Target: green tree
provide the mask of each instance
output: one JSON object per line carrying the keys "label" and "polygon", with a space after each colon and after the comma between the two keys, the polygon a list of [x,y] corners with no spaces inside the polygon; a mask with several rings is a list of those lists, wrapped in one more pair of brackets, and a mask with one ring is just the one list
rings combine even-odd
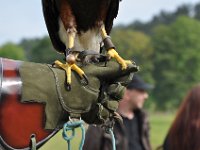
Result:
{"label": "green tree", "polygon": [[167,25],[172,23],[180,16],[184,15],[190,17],[193,12],[192,5],[188,4],[184,4],[177,7],[177,9],[173,12],[172,12],[161,10],[159,14],[155,15],[150,21],[146,22],[142,22],[137,20],[130,24],[125,27],[123,26],[120,27],[122,28],[126,28],[133,29],[139,31],[141,31],[149,35],[152,35],[152,29],[156,26],[163,24]]}
{"label": "green tree", "polygon": [[154,92],[154,96],[160,109],[167,108],[177,107],[180,103],[189,88],[195,84],[199,82],[200,70],[199,71],[200,65],[200,52],[199,54],[200,46],[200,37],[199,39],[200,31],[200,22],[194,19],[184,16],[180,16],[175,22],[168,26],[162,25],[156,27],[154,31],[153,42],[155,52],[153,56],[154,63],[154,67],[153,76],[156,81]]}
{"label": "green tree", "polygon": [[36,47],[41,40],[40,38],[35,38],[31,39],[22,39],[19,44],[19,46],[21,46],[25,51],[26,57],[29,61],[31,59],[30,52],[34,47]]}
{"label": "green tree", "polygon": [[195,15],[194,15],[196,19],[200,20],[200,3],[199,3],[195,5],[194,12]]}
{"label": "green tree", "polygon": [[116,49],[119,53],[124,59],[130,59],[135,61],[137,65],[141,66],[140,67],[140,71],[139,73],[143,78],[143,79],[149,82],[153,83],[153,79],[151,75],[152,69],[153,71],[153,66],[152,59],[153,49],[151,44],[151,40],[149,36],[141,32],[131,30],[123,29],[117,29],[116,27],[115,31],[114,29],[111,36],[114,44],[115,44],[116,48]]}
{"label": "green tree", "polygon": [[54,49],[50,40],[48,37],[45,37],[43,38],[29,50],[27,55],[30,61],[32,61],[42,63],[52,63],[57,59],[62,60],[64,57],[64,55],[56,52]]}
{"label": "green tree", "polygon": [[24,49],[17,45],[12,43],[8,43],[4,44],[4,45],[0,47],[0,57],[3,57],[13,59],[21,60],[25,60],[25,56]]}

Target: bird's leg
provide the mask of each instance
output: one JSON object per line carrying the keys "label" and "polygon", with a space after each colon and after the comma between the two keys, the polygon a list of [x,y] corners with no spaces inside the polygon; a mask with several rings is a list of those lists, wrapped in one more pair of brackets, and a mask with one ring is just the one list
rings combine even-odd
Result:
{"label": "bird's leg", "polygon": [[106,49],[108,54],[110,58],[115,58],[120,65],[121,63],[122,69],[122,70],[126,69],[128,64],[130,64],[133,62],[129,60],[125,60],[120,56],[118,56],[120,55],[116,52],[115,47],[111,40],[111,38],[107,35],[104,25],[102,25],[101,28],[101,35],[104,43],[105,49]]}
{"label": "bird's leg", "polygon": [[[82,78],[83,78],[87,79],[85,75],[83,71],[76,65],[76,62],[79,52],[76,52],[74,48],[75,39],[77,32],[77,28],[76,19],[72,11],[71,4],[70,6],[69,1],[65,0],[60,0],[60,21],[59,23],[60,27],[59,34],[63,43],[65,43],[66,48],[65,55],[66,59],[66,63],[64,64],[59,61],[55,61],[55,65],[65,70],[67,77],[67,87],[69,91],[71,88],[71,77],[72,75],[71,70],[73,70],[78,73],[78,75]],[[87,83],[87,80],[86,81],[85,83]]]}
{"label": "bird's leg", "polygon": [[84,83],[87,84],[88,84],[88,80],[86,75],[85,74],[75,63],[75,58],[73,54],[69,54],[66,59],[67,59],[67,60],[66,64],[64,64],[57,60],[56,62],[55,60],[55,65],[63,69],[64,70],[65,70],[67,77],[67,90],[71,90],[71,81],[72,83],[71,76],[71,70],[73,70],[78,73],[79,76],[83,79],[85,79]]}
{"label": "bird's leg", "polygon": [[[66,57],[66,64],[64,64],[59,61],[55,61],[55,65],[65,70],[67,77],[67,90],[71,90],[71,81],[72,83],[71,76],[71,70],[73,70],[79,75],[81,79],[85,79],[84,83],[87,84],[88,84],[88,80],[87,77],[81,68],[76,65],[76,60],[78,56],[78,52],[75,52],[71,50],[74,46],[75,34],[77,32],[70,32],[72,31],[72,30],[67,30],[69,31],[67,33],[68,39],[68,49],[67,47],[65,55]],[[77,30],[74,30],[73,31],[75,31]]]}
{"label": "bird's leg", "polygon": [[[72,70],[73,70],[79,75],[81,79],[85,79],[85,84],[88,84],[88,80],[87,77],[84,72],[80,67],[76,65],[76,61],[78,57],[79,53],[80,52],[76,52],[70,51],[69,51],[67,56],[66,54],[66,61],[69,65],[71,69]],[[73,29],[74,32],[68,32],[68,46],[70,50],[74,47],[75,40],[76,30],[77,29]],[[71,83],[71,77],[70,78],[69,82],[68,80],[69,86]],[[67,75],[67,77],[71,76],[71,75],[69,72]]]}
{"label": "bird's leg", "polygon": [[65,44],[69,47],[67,47],[67,51],[72,49],[74,46],[75,41],[75,37],[77,32],[75,27],[72,27],[72,24],[67,30],[67,44]]}
{"label": "bird's leg", "polygon": [[[70,68],[70,70],[72,70],[76,72],[80,77],[80,78],[85,80],[86,81],[82,81],[86,84],[88,84],[88,80],[87,77],[82,69],[77,65],[76,64],[76,60],[78,56],[78,53],[76,52],[70,52],[66,57],[66,64],[68,64],[68,68]],[[71,71],[65,72],[67,73],[67,85],[70,86],[71,84]]]}

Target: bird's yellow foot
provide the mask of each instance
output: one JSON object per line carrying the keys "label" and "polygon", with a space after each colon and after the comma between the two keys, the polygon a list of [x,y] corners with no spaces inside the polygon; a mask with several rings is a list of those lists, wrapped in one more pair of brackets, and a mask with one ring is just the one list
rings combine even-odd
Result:
{"label": "bird's yellow foot", "polygon": [[120,56],[119,55],[116,51],[115,49],[110,49],[109,51],[108,49],[108,54],[111,58],[115,58],[120,65],[121,63],[122,69],[123,70],[127,69],[128,64],[132,64],[133,62],[129,60],[125,60]]}
{"label": "bird's yellow foot", "polygon": [[71,90],[71,81],[72,83],[71,76],[71,70],[73,70],[79,75],[81,79],[85,80],[84,83],[84,84],[88,84],[88,80],[87,77],[82,69],[78,67],[75,63],[70,63],[72,64],[68,63],[64,64],[61,62],[57,60],[54,62],[54,66],[55,65],[58,67],[63,68],[61,69],[65,70],[67,78],[67,90]]}
{"label": "bird's yellow foot", "polygon": [[107,52],[109,56],[109,57],[114,58],[116,59],[119,64],[121,64],[122,68],[122,70],[125,70],[128,66],[128,64],[132,64],[132,61],[128,60],[124,60],[121,56],[118,56],[120,55],[116,52],[115,47],[111,40],[109,36],[107,35],[106,30],[104,25],[102,25],[100,29],[102,38],[104,43],[105,49],[109,52]]}

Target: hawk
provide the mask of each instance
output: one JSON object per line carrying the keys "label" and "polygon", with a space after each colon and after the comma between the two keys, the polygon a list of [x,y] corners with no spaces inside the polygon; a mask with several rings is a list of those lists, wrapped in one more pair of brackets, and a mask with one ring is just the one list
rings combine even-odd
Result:
{"label": "hawk", "polygon": [[76,71],[82,78],[86,78],[86,76],[82,70],[75,64],[78,59],[79,53],[83,51],[92,50],[96,51],[99,54],[101,46],[103,43],[110,57],[114,57],[122,65],[122,69],[126,69],[128,62],[122,59],[115,50],[115,48],[111,40],[108,35],[110,34],[113,25],[113,21],[117,16],[119,8],[119,4],[121,0],[42,0],[43,12],[48,32],[52,43],[55,49],[59,52],[65,54],[66,60],[66,65],[58,61],[54,61],[56,65],[66,70],[67,74],[67,82],[69,86],[71,82],[71,70]]}

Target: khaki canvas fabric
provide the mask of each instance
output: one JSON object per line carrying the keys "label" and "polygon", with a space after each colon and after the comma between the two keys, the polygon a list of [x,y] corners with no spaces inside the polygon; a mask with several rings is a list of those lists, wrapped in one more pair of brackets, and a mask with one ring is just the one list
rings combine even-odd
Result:
{"label": "khaki canvas fabric", "polygon": [[[45,106],[45,114],[46,118],[45,127],[47,129],[52,129],[56,128],[58,124],[64,113],[69,113],[73,117],[82,117],[86,122],[93,123],[100,123],[108,117],[110,111],[115,111],[118,105],[118,101],[123,93],[124,90],[122,86],[124,84],[129,80],[131,74],[139,69],[137,67],[135,64],[129,65],[128,69],[122,71],[121,67],[118,63],[113,61],[109,61],[105,67],[105,63],[90,64],[82,67],[83,70],[87,76],[89,81],[88,86],[82,83],[79,76],[74,72],[72,72],[72,80],[71,91],[67,91],[66,86],[66,74],[64,70],[57,68],[52,67],[51,65],[35,63],[27,62],[22,63],[19,69],[20,75],[23,83],[22,90],[22,95],[21,102],[26,103],[34,102],[43,103]],[[99,100],[100,88],[102,85],[102,83],[106,83],[107,86],[104,98],[101,100]],[[100,118],[96,119],[97,115]]]}

